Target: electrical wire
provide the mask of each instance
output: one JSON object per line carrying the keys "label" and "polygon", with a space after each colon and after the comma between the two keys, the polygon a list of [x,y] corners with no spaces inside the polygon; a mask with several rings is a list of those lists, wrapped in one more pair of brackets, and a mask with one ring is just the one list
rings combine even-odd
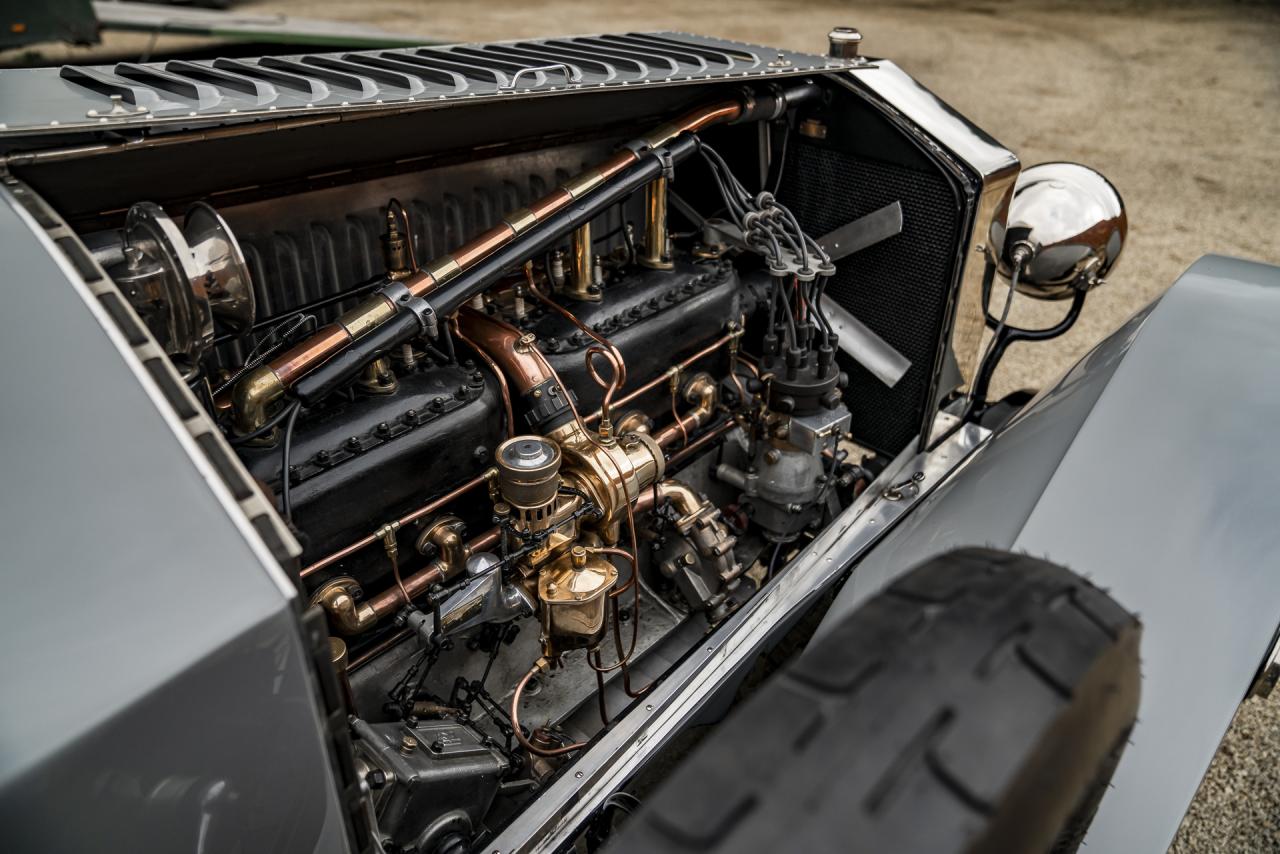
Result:
{"label": "electrical wire", "polygon": [[240,446],[269,434],[273,430],[290,415],[291,407],[286,405],[259,427],[249,433],[239,436],[231,436],[227,439],[232,446]]}
{"label": "electrical wire", "polygon": [[784,544],[780,541],[775,548],[767,569],[766,580],[772,579],[774,575],[781,552]]}
{"label": "electrical wire", "polygon": [[290,459],[293,430],[301,407],[301,402],[296,401],[289,406],[289,413],[285,421],[282,449],[281,488],[282,511],[286,521],[292,524],[293,518],[291,495]]}

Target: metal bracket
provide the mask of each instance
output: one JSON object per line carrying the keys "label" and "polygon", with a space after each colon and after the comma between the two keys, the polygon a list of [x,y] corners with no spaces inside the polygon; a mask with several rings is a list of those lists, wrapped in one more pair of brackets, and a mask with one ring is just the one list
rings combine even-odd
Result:
{"label": "metal bracket", "polygon": [[899,501],[905,498],[915,497],[920,491],[920,483],[927,477],[923,471],[916,471],[909,478],[885,488],[881,494],[884,499],[890,501]]}
{"label": "metal bracket", "polygon": [[572,83],[580,83],[582,79],[581,71],[564,63],[556,63],[546,65],[525,67],[518,70],[509,80],[506,86],[498,87],[504,90],[515,90],[518,86],[521,76],[526,74],[535,75],[539,73],[558,71],[563,73],[567,84]]}
{"label": "metal bracket", "polygon": [[434,339],[438,337],[438,321],[436,312],[425,299],[413,295],[411,291],[400,281],[393,281],[377,292],[396,305],[411,312],[416,316],[424,336]]}
{"label": "metal bracket", "polygon": [[669,181],[674,180],[674,164],[670,150],[664,147],[653,152],[662,164],[663,177]]}

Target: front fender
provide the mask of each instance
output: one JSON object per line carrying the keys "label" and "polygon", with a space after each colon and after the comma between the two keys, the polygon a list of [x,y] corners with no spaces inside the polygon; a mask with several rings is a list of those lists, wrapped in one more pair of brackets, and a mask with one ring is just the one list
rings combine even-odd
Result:
{"label": "front fender", "polygon": [[1280,459],[1273,442],[1280,419],[1280,267],[1210,255],[1193,264],[1160,300],[1130,320],[1012,420],[858,565],[823,624],[824,630],[903,571],[936,554],[964,545],[986,545],[1031,553],[1084,573],[1139,615],[1145,624],[1143,697],[1137,726],[1087,839],[1091,851],[1165,851],[1230,721],[1273,643],[1280,615]]}

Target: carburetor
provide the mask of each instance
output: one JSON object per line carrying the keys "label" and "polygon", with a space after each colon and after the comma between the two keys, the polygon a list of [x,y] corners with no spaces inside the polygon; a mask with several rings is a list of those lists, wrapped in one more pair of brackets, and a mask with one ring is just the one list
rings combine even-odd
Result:
{"label": "carburetor", "polygon": [[594,646],[604,633],[608,592],[618,583],[619,570],[595,548],[616,543],[628,504],[660,478],[663,468],[663,452],[649,436],[628,433],[614,440],[588,436],[574,420],[553,431],[552,438],[533,435],[516,436],[502,443],[496,451],[500,500],[495,506],[495,515],[501,520],[508,553],[524,552],[514,564],[523,584],[538,601],[544,654],[553,659],[567,649]]}
{"label": "carburetor", "polygon": [[741,501],[749,510],[768,541],[783,543],[793,541],[804,528],[820,522],[827,504],[834,496],[834,477],[838,462],[838,441],[848,428],[852,416],[841,402],[828,401],[801,414],[781,415],[774,413],[765,422],[765,439],[757,443],[755,453],[746,472],[728,463],[720,463],[715,470],[716,477],[741,491]]}

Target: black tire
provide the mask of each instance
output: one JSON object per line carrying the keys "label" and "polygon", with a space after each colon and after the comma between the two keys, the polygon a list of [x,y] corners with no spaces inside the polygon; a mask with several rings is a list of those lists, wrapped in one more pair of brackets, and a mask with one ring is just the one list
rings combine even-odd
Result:
{"label": "black tire", "polygon": [[1087,824],[1136,716],[1139,694],[1139,622],[1109,597],[1070,570],[1028,556],[967,548],[930,560],[863,605],[756,692],[704,741],[621,830],[608,852],[776,852],[785,851],[940,852],[1039,852],[1074,848],[1081,819]]}

